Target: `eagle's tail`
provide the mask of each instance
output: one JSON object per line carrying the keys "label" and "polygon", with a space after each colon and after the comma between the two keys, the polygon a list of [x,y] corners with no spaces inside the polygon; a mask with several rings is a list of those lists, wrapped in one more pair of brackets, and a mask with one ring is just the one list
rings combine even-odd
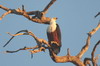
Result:
{"label": "eagle's tail", "polygon": [[62,47],[58,45],[60,44],[53,42],[51,44],[51,48],[53,52],[57,55],[60,51],[60,47]]}

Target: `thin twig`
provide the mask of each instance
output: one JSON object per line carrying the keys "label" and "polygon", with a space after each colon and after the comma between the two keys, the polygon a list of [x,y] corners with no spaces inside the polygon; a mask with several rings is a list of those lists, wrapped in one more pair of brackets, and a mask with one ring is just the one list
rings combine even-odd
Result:
{"label": "thin twig", "polygon": [[95,16],[95,19],[99,14],[100,16],[100,12],[98,12]]}
{"label": "thin twig", "polygon": [[1,16],[0,19],[1,21],[3,17],[4,19],[4,17],[12,12],[10,9],[9,11],[8,11]]}
{"label": "thin twig", "polygon": [[43,12],[45,12],[45,14],[46,14],[48,10],[51,6],[53,4],[55,4],[53,3],[57,0],[51,0],[49,4],[44,8]]}
{"label": "thin twig", "polygon": [[15,53],[19,51],[24,50],[34,49],[34,50],[39,47],[37,46],[33,47],[29,47],[31,48],[26,47],[18,49],[19,50],[11,51],[6,50],[8,51],[5,51],[5,53]]}
{"label": "thin twig", "polygon": [[12,36],[8,42],[2,47],[4,47],[9,44],[9,43],[15,36],[20,35],[26,35],[26,33],[24,33],[18,34],[21,32],[29,32],[26,30],[22,30],[18,32],[14,35],[13,35],[9,33],[8,34]]}
{"label": "thin twig", "polygon": [[100,39],[95,45],[91,54],[92,62],[93,66],[97,66],[98,55],[96,58],[94,55],[97,47],[100,43]]}

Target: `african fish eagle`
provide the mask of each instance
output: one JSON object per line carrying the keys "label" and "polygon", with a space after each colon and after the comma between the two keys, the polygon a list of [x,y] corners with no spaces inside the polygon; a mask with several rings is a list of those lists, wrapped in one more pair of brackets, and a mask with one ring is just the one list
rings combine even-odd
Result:
{"label": "african fish eagle", "polygon": [[55,17],[53,18],[51,18],[50,23],[50,24],[47,29],[47,33],[48,41],[50,45],[52,50],[56,55],[60,52],[61,44],[61,34],[59,25],[56,23],[57,18]]}

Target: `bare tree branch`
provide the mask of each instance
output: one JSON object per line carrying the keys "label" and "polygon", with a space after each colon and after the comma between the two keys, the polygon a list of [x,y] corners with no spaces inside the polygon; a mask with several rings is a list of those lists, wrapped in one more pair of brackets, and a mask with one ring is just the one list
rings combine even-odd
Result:
{"label": "bare tree branch", "polygon": [[[26,47],[18,49],[19,50],[11,51],[6,51],[6,53],[13,53],[17,52],[21,50],[23,50],[34,49],[29,51],[33,54],[34,53],[35,53],[43,51],[46,49],[49,49],[47,47],[43,46],[42,47],[42,43],[47,44],[49,46],[48,42],[45,41],[47,40],[37,38],[33,33],[26,30],[22,30],[20,31],[13,35],[14,34],[7,33],[13,37],[3,46],[5,47],[15,36],[24,35],[30,35],[36,40],[37,44],[35,47],[29,47],[31,48]],[[21,32],[25,32],[26,33],[21,33]],[[38,50],[35,50],[36,49]]]}
{"label": "bare tree branch", "polygon": [[[10,9],[5,7],[1,5],[0,4],[0,8],[6,11],[7,11],[7,12],[3,14],[0,18],[1,21],[6,15],[7,15],[11,13],[13,14],[20,15],[21,15],[30,20],[36,23],[47,24],[49,24],[51,18],[47,17],[45,17],[45,13],[46,14],[48,9],[49,9],[52,4],[53,6],[53,3],[57,0],[51,0],[49,4],[45,7],[43,11],[34,11],[26,12],[24,8],[24,5],[22,5],[22,11],[20,8],[16,9]],[[35,16],[30,16],[30,15],[34,15]]]}
{"label": "bare tree branch", "polygon": [[100,43],[100,39],[95,45],[91,54],[91,57],[93,66],[97,66],[98,56],[96,58],[94,55],[97,47]]}
{"label": "bare tree branch", "polygon": [[85,66],[87,66],[87,64],[90,66],[92,66],[90,63],[90,60],[92,62],[93,66],[99,66],[97,64],[98,59],[98,55],[95,57],[94,55],[97,47],[100,43],[100,39],[95,45],[91,54],[91,58],[85,58],[84,61]]}
{"label": "bare tree branch", "polygon": [[5,6],[0,5],[0,8],[6,11],[9,11],[9,8],[3,7]]}
{"label": "bare tree branch", "polygon": [[8,34],[12,36],[8,42],[3,46],[4,48],[7,44],[8,46],[8,44],[17,34],[22,35],[27,35],[24,33],[18,34],[21,32],[29,32],[26,30],[22,30],[18,32],[14,35],[13,35],[9,33]]}
{"label": "bare tree branch", "polygon": [[44,8],[43,12],[46,14],[48,10],[51,6],[56,0],[51,0],[49,4]]}
{"label": "bare tree branch", "polygon": [[[50,46],[46,40],[42,39],[40,39],[34,35],[31,31],[26,30],[22,30],[20,31],[13,35],[14,34],[7,33],[12,36],[10,40],[3,46],[5,47],[15,36],[24,35],[29,35],[33,37],[36,41],[39,47],[40,45],[41,47],[42,43],[49,45],[47,46]],[[21,33],[21,32],[25,32],[26,33]]]}
{"label": "bare tree branch", "polygon": [[36,46],[34,47],[27,48],[29,47],[27,47],[21,48],[17,50],[13,51],[8,51],[8,50],[4,53],[14,53],[19,51],[22,50],[34,49],[38,47]]}
{"label": "bare tree branch", "polygon": [[84,61],[85,66],[90,65],[88,66],[92,66],[90,62],[91,60],[91,58],[85,58]]}
{"label": "bare tree branch", "polygon": [[[63,63],[70,62],[76,65],[77,66],[85,66],[83,62],[76,56],[71,56],[68,54],[65,56],[58,56],[55,54],[54,53],[50,48],[49,50],[50,56],[54,62],[59,63]],[[77,60],[77,61],[76,62],[76,60]]]}
{"label": "bare tree branch", "polygon": [[[18,8],[19,9],[12,9],[6,10],[7,12],[3,14],[0,18],[1,21],[6,15],[7,15],[11,13],[12,14],[21,15],[32,21],[36,23],[47,24],[49,24],[50,20],[50,18],[49,17],[41,16],[41,15],[40,11],[31,11],[35,13],[33,14],[38,18],[32,18],[32,16],[30,16],[27,14],[28,13],[24,11]],[[0,7],[3,9],[3,6]],[[31,13],[29,12],[28,12],[29,14]],[[5,6],[5,8],[6,8],[6,7]],[[4,10],[5,10],[5,9],[4,8]],[[41,18],[41,19],[40,20],[40,18]]]}
{"label": "bare tree branch", "polygon": [[91,36],[88,35],[88,36],[85,46],[83,46],[83,47],[77,56],[77,57],[82,58],[82,57],[87,50],[88,50],[90,43]]}
{"label": "bare tree branch", "polygon": [[11,13],[11,10],[8,11],[1,16],[0,19],[1,21],[2,19],[3,18],[7,15]]}
{"label": "bare tree branch", "polygon": [[100,22],[99,22],[96,28],[89,32],[88,34],[91,36],[100,28]]}
{"label": "bare tree branch", "polygon": [[96,28],[95,28],[91,31],[88,33],[88,37],[85,45],[81,50],[77,56],[77,57],[82,58],[82,57],[87,50],[88,50],[90,43],[91,36],[95,33],[96,33],[96,32],[100,27],[100,21],[99,23]]}

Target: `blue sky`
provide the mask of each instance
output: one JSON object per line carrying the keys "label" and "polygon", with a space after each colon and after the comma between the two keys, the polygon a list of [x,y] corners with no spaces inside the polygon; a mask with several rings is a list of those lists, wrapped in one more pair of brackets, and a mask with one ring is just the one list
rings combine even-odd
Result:
{"label": "blue sky", "polygon": [[[86,41],[87,35],[87,33],[91,30],[96,27],[100,19],[100,16],[99,16],[96,18],[93,17],[96,15],[99,11],[100,13],[100,0],[57,0],[50,8],[47,14],[45,15],[48,17],[58,17],[57,23],[59,24],[62,32],[62,46],[61,51],[59,55],[59,56],[63,56],[66,55],[67,51],[67,48],[70,48],[71,55],[74,56],[79,52],[84,45]],[[7,32],[11,32],[10,33],[14,34],[19,31],[22,30],[26,29],[32,31],[37,37],[42,38],[46,40],[47,40],[46,31],[48,25],[33,23],[35,22],[30,21],[22,16],[11,14],[9,15],[8,15],[0,21],[0,65],[5,66],[41,66],[39,65],[46,66],[67,66],[76,66],[71,63],[56,63],[52,61],[48,53],[48,50],[45,51],[47,52],[42,52],[35,54],[34,55],[32,60],[28,51],[21,51],[17,53],[11,54],[6,54],[2,53],[3,51],[10,50],[15,50],[23,47],[26,46],[30,47],[31,46],[35,46],[36,44],[34,40],[31,36],[18,36],[13,39],[9,44],[9,45],[4,48],[3,47],[4,44],[12,37],[5,33]],[[50,0],[13,0],[0,0],[0,5],[2,5],[6,7],[14,9],[21,8],[22,3],[25,7],[26,11],[31,11],[38,10],[42,11],[47,4],[48,4]],[[92,56],[90,54],[92,50],[93,47],[98,40],[100,40],[100,30],[96,32],[97,33],[93,35],[91,39],[91,44],[88,51],[85,53],[82,59],[82,61],[84,57],[88,57]],[[96,54],[100,54],[100,44],[97,49]],[[0,9],[0,17],[5,11],[1,9]],[[98,62],[100,66],[100,58]]]}

